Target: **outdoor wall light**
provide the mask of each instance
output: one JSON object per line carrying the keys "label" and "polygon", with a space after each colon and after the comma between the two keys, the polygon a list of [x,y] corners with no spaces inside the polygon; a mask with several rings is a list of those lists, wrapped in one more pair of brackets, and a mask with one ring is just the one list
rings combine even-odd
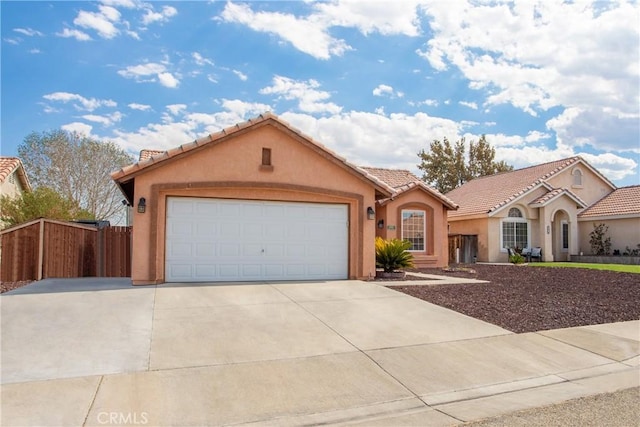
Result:
{"label": "outdoor wall light", "polygon": [[547,234],[550,234],[551,230],[550,226],[548,225],[547,224],[546,229]]}
{"label": "outdoor wall light", "polygon": [[377,226],[379,229],[383,229],[384,227],[384,219],[380,219],[377,224]]}
{"label": "outdoor wall light", "polygon": [[143,197],[142,196],[139,200],[137,209],[138,213],[145,213],[146,209],[146,199]]}
{"label": "outdoor wall light", "polygon": [[373,208],[374,207],[368,207],[367,210],[367,215],[369,220],[375,220],[375,212]]}

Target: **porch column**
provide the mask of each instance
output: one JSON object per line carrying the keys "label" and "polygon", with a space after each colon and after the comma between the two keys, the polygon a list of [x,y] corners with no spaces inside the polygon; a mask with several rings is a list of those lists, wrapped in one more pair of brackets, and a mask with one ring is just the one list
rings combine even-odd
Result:
{"label": "porch column", "polygon": [[539,212],[540,226],[540,239],[542,251],[542,261],[547,262],[554,262],[553,251],[553,222],[550,214],[550,210],[546,207],[542,207]]}

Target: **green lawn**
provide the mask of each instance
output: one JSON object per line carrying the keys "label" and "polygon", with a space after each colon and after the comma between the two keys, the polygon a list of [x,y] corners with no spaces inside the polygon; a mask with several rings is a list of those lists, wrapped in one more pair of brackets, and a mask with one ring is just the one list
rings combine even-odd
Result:
{"label": "green lawn", "polygon": [[615,271],[620,272],[635,273],[640,274],[640,265],[611,264],[584,263],[564,262],[537,262],[533,263],[529,263],[528,266],[541,267],[563,267],[580,268]]}

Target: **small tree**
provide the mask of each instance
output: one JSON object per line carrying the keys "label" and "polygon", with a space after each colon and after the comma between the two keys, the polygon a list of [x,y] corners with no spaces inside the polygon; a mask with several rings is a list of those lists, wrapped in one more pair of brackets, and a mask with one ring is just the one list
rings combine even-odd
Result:
{"label": "small tree", "polygon": [[17,197],[2,196],[0,199],[0,220],[5,228],[39,218],[43,218],[63,220],[84,219],[92,219],[95,217],[89,212],[80,208],[76,202],[61,195],[51,188],[45,187],[39,187],[30,192],[26,192]]}
{"label": "small tree", "polygon": [[423,173],[422,179],[444,194],[475,178],[513,170],[512,166],[503,161],[495,162],[495,150],[486,139],[485,134],[477,141],[470,141],[469,146],[468,161],[465,160],[465,151],[466,143],[464,138],[452,144],[446,137],[442,141],[434,140],[430,145],[429,151],[421,150],[418,154],[421,162],[418,167]]}
{"label": "small tree", "polygon": [[590,243],[592,254],[597,255],[609,255],[611,251],[611,238],[606,236],[609,227],[602,223],[598,224],[594,223],[594,228],[590,235]]}

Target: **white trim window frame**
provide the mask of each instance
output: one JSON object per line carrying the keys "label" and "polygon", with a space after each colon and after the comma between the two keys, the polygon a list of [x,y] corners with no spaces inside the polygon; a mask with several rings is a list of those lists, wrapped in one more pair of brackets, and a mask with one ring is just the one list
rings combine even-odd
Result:
{"label": "white trim window frame", "polygon": [[[531,234],[530,225],[530,221],[523,217],[521,209],[515,208],[510,208],[510,214],[513,209],[517,209],[520,215],[521,216],[509,216],[501,219],[500,226],[500,238],[501,252],[507,252],[509,248],[518,247],[521,249],[530,247],[530,240]],[[505,238],[511,240],[508,246],[505,246]],[[513,230],[505,230],[505,227],[511,225]],[[526,236],[522,237],[522,232],[526,229]],[[505,231],[509,231],[509,235],[505,237]]]}
{"label": "white trim window frame", "polygon": [[[407,250],[410,252],[424,252],[426,249],[426,211],[417,209],[401,209],[401,239],[410,241],[413,245]],[[418,221],[421,216],[422,221]]]}

